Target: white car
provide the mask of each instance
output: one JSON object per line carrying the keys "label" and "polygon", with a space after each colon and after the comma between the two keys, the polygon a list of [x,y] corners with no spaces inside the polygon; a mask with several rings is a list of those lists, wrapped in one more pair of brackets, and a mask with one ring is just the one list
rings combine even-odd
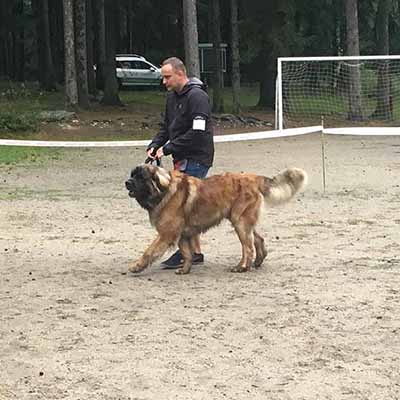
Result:
{"label": "white car", "polygon": [[127,86],[152,86],[159,87],[162,83],[161,69],[152,64],[143,57],[135,54],[118,54],[116,57],[116,67],[117,79],[120,87]]}

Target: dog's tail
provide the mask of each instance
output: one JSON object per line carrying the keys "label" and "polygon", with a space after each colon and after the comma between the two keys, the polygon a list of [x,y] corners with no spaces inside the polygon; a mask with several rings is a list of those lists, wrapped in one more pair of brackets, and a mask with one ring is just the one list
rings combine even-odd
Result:
{"label": "dog's tail", "polygon": [[265,200],[270,206],[274,206],[286,203],[295,196],[295,194],[304,189],[307,183],[307,175],[305,171],[299,168],[290,168],[281,172],[273,178],[264,177],[264,182],[261,188],[261,192],[263,193]]}

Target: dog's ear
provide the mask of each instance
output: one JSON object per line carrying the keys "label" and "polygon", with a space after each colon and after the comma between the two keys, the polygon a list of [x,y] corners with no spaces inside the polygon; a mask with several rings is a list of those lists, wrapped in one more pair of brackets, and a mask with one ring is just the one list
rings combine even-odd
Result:
{"label": "dog's ear", "polygon": [[157,167],[155,171],[154,172],[154,178],[158,184],[161,190],[162,189],[166,190],[169,186],[171,181],[171,176],[165,169]]}
{"label": "dog's ear", "polygon": [[130,178],[134,180],[139,179],[143,179],[145,172],[145,171],[140,165],[132,169]]}

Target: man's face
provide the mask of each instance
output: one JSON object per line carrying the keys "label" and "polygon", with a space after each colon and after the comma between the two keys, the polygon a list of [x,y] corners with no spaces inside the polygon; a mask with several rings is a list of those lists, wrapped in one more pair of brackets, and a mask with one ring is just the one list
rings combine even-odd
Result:
{"label": "man's face", "polygon": [[180,91],[184,85],[183,81],[184,75],[183,71],[178,71],[174,69],[173,68],[170,64],[167,64],[163,66],[162,65],[161,72],[163,79],[163,84],[166,86],[167,90],[172,91],[170,90]]}

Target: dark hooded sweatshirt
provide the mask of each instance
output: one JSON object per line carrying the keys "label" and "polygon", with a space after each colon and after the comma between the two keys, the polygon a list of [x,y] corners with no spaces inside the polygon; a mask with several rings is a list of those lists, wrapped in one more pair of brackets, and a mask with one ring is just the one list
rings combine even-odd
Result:
{"label": "dark hooded sweatshirt", "polygon": [[163,147],[163,151],[165,155],[172,154],[174,161],[180,161],[186,159],[194,160],[209,167],[213,164],[214,150],[213,135],[211,123],[211,109],[208,96],[205,90],[205,86],[202,81],[196,78],[190,78],[189,81],[179,93],[172,91],[168,93],[166,103],[165,116],[159,132],[154,138],[147,149]]}

